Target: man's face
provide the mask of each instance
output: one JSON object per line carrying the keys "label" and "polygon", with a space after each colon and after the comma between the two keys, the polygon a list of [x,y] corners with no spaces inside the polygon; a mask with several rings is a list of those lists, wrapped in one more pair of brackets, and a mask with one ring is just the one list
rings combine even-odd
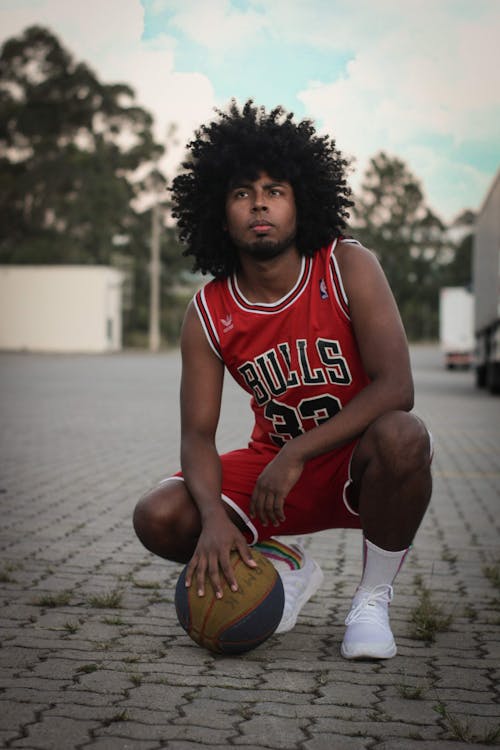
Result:
{"label": "man's face", "polygon": [[258,260],[266,260],[276,257],[295,245],[297,222],[295,200],[292,186],[289,182],[272,178],[265,172],[261,172],[256,180],[240,180],[233,183],[226,196],[226,228],[233,243],[238,250]]}

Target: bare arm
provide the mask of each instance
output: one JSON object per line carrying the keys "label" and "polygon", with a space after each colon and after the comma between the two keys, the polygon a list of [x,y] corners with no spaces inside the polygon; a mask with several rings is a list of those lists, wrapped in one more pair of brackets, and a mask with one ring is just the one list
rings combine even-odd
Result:
{"label": "bare arm", "polygon": [[[283,506],[286,496],[298,479],[307,460],[327,452],[360,435],[375,419],[391,410],[410,410],[413,405],[413,386],[407,341],[396,304],[384,274],[378,262],[371,252],[362,247],[340,243],[336,255],[349,301],[351,321],[363,364],[371,382],[330,420],[286,443],[274,460],[259,477],[252,499],[252,511],[263,520],[268,517],[274,523],[283,518]],[[272,509],[272,503],[282,506],[278,511]]]}
{"label": "bare arm", "polygon": [[196,574],[198,592],[203,596],[207,572],[218,597],[222,594],[220,569],[232,588],[238,587],[229,558],[231,549],[237,549],[247,564],[253,563],[245,538],[228,517],[221,496],[221,465],[215,442],[215,437],[220,414],[224,369],[223,363],[210,348],[193,304],[187,310],[181,337],[182,365],[181,394],[181,463],[186,486],[200,513],[202,529],[196,550],[188,567],[186,578],[187,585],[191,585],[192,578]]}
{"label": "bare arm", "polygon": [[294,446],[306,460],[336,447],[358,436],[378,417],[391,410],[410,410],[413,405],[413,385],[407,341],[397,306],[385,276],[377,260],[371,252],[358,246],[341,244],[338,248],[338,261],[349,302],[351,320],[362,362],[371,382],[331,420],[314,430],[299,437]]}
{"label": "bare arm", "polygon": [[197,505],[203,522],[212,515],[223,510],[221,499],[221,478],[220,463],[215,444],[215,438],[220,412],[224,371],[223,364],[210,349],[193,304],[191,304],[186,313],[181,336],[182,367],[181,390],[181,463],[186,485]]}

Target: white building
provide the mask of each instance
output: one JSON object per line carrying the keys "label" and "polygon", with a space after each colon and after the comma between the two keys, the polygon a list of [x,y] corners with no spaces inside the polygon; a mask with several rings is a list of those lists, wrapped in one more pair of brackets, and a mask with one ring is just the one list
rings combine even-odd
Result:
{"label": "white building", "polygon": [[37,352],[110,352],[120,350],[122,345],[122,290],[123,274],[114,268],[103,266],[78,265],[65,266],[5,265],[0,267],[0,350],[21,350]]}

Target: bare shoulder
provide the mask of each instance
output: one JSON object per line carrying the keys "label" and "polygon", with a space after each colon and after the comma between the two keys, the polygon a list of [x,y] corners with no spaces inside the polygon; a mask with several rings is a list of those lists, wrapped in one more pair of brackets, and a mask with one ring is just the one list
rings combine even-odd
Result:
{"label": "bare shoulder", "polygon": [[342,240],[338,242],[334,252],[340,268],[342,270],[351,266],[359,267],[365,265],[379,265],[375,252],[359,243],[350,242],[347,240]]}
{"label": "bare shoulder", "polygon": [[181,332],[181,351],[184,364],[188,363],[192,366],[199,368],[197,371],[202,377],[204,372],[203,368],[211,365],[212,363],[219,368],[221,364],[220,356],[218,357],[209,343],[207,335],[204,329],[195,303],[193,299],[188,305],[185,314]]}
{"label": "bare shoulder", "polygon": [[374,251],[363,246],[357,243],[350,243],[346,241],[340,241],[335,248],[335,255],[340,271],[343,283],[349,296],[351,291],[358,290],[363,286],[363,281],[372,283],[376,280],[380,283],[386,283],[385,275]]}
{"label": "bare shoulder", "polygon": [[188,305],[184,318],[181,333],[181,350],[184,356],[190,352],[192,357],[196,358],[203,355],[208,348],[208,343],[193,299]]}
{"label": "bare shoulder", "polygon": [[181,345],[186,345],[193,336],[197,336],[201,327],[196,309],[194,299],[191,300],[186,309],[182,326],[181,335]]}

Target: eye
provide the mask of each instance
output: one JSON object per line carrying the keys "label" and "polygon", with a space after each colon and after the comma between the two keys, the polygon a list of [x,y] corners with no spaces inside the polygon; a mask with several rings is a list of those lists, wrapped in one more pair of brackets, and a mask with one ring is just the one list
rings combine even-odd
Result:
{"label": "eye", "polygon": [[244,198],[248,196],[248,192],[247,190],[242,188],[235,191],[233,195],[234,195],[235,198]]}

